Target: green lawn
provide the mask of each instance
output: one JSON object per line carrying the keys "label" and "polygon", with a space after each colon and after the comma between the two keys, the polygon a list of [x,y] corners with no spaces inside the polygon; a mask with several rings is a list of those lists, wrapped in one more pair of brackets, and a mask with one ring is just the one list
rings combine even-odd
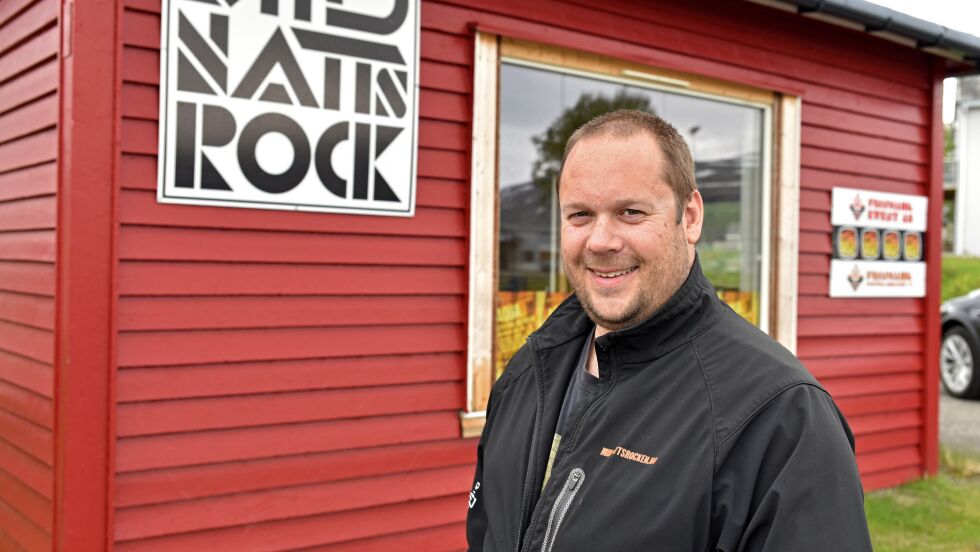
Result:
{"label": "green lawn", "polygon": [[942,269],[942,287],[941,300],[945,301],[953,297],[961,296],[975,289],[980,289],[980,257],[973,257],[944,255]]}
{"label": "green lawn", "polygon": [[875,552],[980,552],[980,459],[944,450],[942,454],[943,466],[939,476],[914,482],[900,487],[868,493],[864,501]]}

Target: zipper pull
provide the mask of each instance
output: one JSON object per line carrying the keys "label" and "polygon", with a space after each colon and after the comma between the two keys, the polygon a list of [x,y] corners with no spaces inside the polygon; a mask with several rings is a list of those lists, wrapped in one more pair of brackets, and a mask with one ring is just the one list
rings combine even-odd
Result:
{"label": "zipper pull", "polygon": [[552,507],[551,513],[548,520],[541,548],[541,552],[551,552],[559,529],[585,477],[584,471],[580,468],[574,468],[570,473],[560,493]]}

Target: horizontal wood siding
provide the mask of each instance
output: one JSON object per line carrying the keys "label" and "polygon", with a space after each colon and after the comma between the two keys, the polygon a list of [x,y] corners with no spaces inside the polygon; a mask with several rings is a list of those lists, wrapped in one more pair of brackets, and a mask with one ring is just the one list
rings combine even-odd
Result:
{"label": "horizontal wood siding", "polygon": [[[895,484],[922,472],[923,301],[830,300],[827,296],[830,252],[830,188],[842,185],[905,193],[925,193],[928,181],[930,105],[929,61],[925,55],[876,39],[743,2],[715,2],[697,9],[666,1],[636,3],[541,0],[532,7],[519,0],[422,1],[418,210],[412,219],[162,205],[155,203],[159,64],[159,0],[126,0],[122,23],[119,188],[118,344],[115,542],[117,550],[231,549],[250,550],[308,548],[317,550],[460,549],[476,443],[460,439],[458,413],[465,403],[465,380],[468,198],[473,28],[488,28],[514,36],[803,95],[799,348],[802,359],[836,397],[858,436],[859,466],[868,487]],[[0,256],[0,273],[11,280],[9,293],[40,295],[46,277],[17,251],[45,252],[45,228],[25,227]],[[48,328],[26,312],[35,303],[19,299],[0,309],[34,322],[27,330],[41,333]],[[26,340],[14,358],[41,365],[47,360]],[[21,405],[25,397],[0,394],[0,400]],[[50,207],[42,201],[32,204],[40,214]]]}
{"label": "horizontal wood siding", "polygon": [[8,0],[0,4],[0,549],[50,550],[52,541],[53,491],[53,437],[55,246],[58,133],[58,0]]}
{"label": "horizontal wood siding", "polygon": [[337,546],[341,549],[461,549],[464,545],[462,526],[475,457],[474,441],[460,439],[458,412],[465,404],[467,215],[471,37],[424,28],[421,39],[421,84],[417,208],[412,219],[165,205],[156,203],[159,78],[159,1],[128,0],[122,16],[118,266],[115,538],[117,550],[231,549],[236,550]]}

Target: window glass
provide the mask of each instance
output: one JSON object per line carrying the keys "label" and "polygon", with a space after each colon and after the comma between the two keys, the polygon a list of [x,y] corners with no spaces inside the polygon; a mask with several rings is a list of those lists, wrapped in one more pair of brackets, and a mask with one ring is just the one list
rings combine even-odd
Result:
{"label": "window glass", "polygon": [[602,113],[622,108],[648,110],[671,122],[688,142],[695,160],[697,182],[705,203],[705,220],[703,234],[697,248],[705,272],[721,298],[752,323],[759,325],[762,288],[763,157],[764,113],[761,108],[505,62],[500,71],[498,170],[500,216],[498,289],[496,295],[495,376],[499,376],[513,354],[563,299],[571,293],[561,266],[558,247],[559,221],[554,182],[568,136],[582,124]]}

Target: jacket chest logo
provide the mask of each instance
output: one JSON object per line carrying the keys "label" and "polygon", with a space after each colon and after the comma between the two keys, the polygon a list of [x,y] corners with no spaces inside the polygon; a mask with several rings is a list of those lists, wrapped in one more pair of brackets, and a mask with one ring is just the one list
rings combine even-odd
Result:
{"label": "jacket chest logo", "polygon": [[631,451],[622,447],[618,446],[613,449],[603,447],[600,452],[601,456],[606,457],[617,456],[627,460],[637,462],[642,464],[651,465],[656,463],[659,457],[652,457],[648,455]]}

